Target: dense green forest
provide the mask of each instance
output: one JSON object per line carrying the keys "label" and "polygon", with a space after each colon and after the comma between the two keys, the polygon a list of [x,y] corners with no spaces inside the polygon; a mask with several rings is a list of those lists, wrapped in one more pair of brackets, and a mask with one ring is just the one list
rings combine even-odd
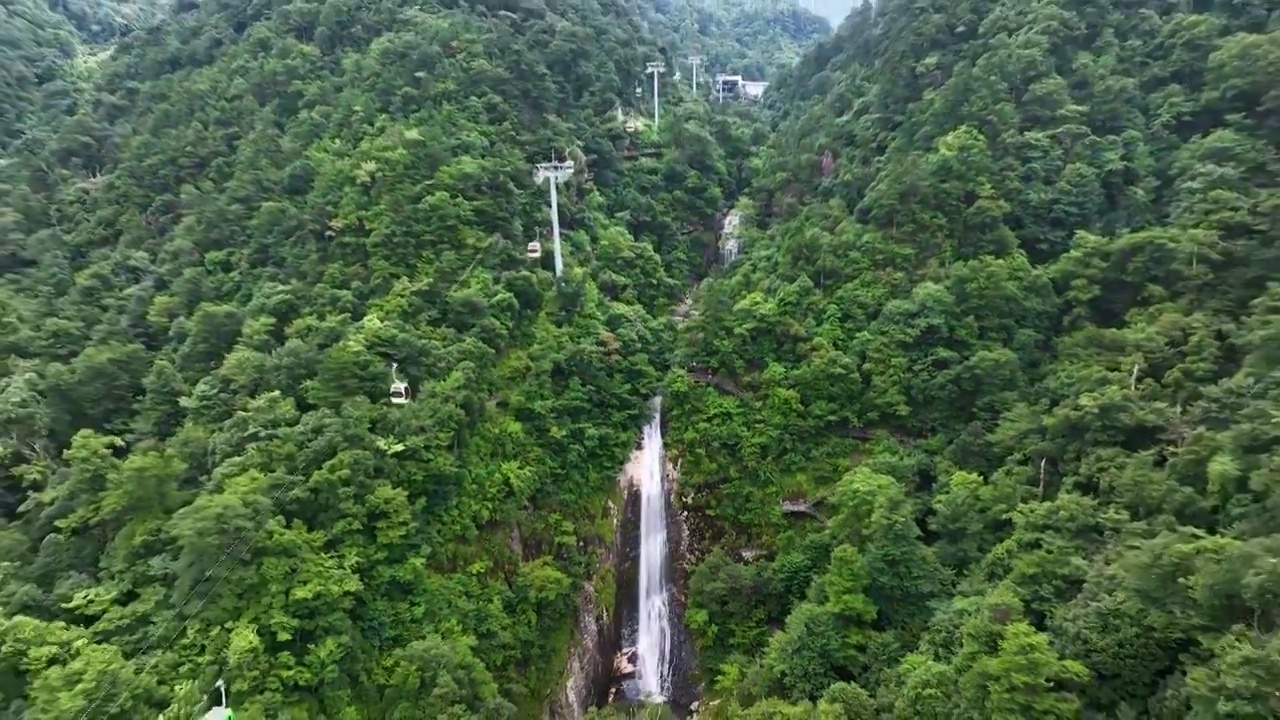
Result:
{"label": "dense green forest", "polygon": [[770,89],[776,124],[749,195],[754,222],[744,259],[704,291],[680,338],[678,357],[720,374],[720,388],[672,372],[668,440],[682,455],[681,500],[699,524],[703,560],[690,580],[690,618],[716,697],[707,704],[724,718],[1263,718],[1280,716],[1280,514],[1280,84],[1280,12],[1262,2],[1191,4],[1029,0],[889,2],[863,8]]}
{"label": "dense green forest", "polygon": [[[85,18],[120,18],[124,4],[53,5],[26,0],[3,8],[0,138],[0,359],[0,717],[192,717],[219,676],[230,682],[239,716],[248,718],[535,717],[560,678],[580,582],[592,578],[617,477],[667,366],[673,335],[667,312],[714,254],[715,217],[750,176],[743,157],[727,158],[719,146],[746,147],[748,126],[731,116],[716,118],[673,87],[663,128],[628,134],[617,112],[645,111],[632,82],[664,48],[634,6],[571,1],[488,7],[392,1],[179,3],[172,15],[109,32]],[[558,289],[547,257],[527,258],[527,243],[547,239],[547,187],[534,184],[533,167],[554,155],[578,162],[560,194],[568,270]],[[415,397],[405,406],[387,402],[394,362]],[[781,52],[803,40],[779,29],[770,36]]]}
{"label": "dense green forest", "polygon": [[757,0],[656,0],[651,4],[642,5],[642,12],[648,28],[663,47],[672,51],[667,63],[685,60],[686,52],[700,55],[704,63],[702,75],[719,72],[744,75],[751,79],[768,79],[797,62],[805,49],[818,39],[830,34],[831,26],[824,18],[781,2],[776,3]]}
{"label": "dense green forest", "polygon": [[112,40],[140,28],[145,28],[164,21],[169,11],[180,7],[188,9],[196,4],[191,0],[47,0],[49,7],[67,19],[81,37],[94,44]]}
{"label": "dense green forest", "polygon": [[160,22],[169,6],[159,0],[7,0],[0,8],[0,151],[26,132],[48,128],[48,119],[66,112],[78,90],[83,90],[100,58],[103,44],[131,31]]}
{"label": "dense green forest", "polygon": [[[397,0],[204,0],[198,3],[13,0],[0,8],[0,719],[196,717],[225,677],[239,718],[538,718],[562,678],[581,584],[596,582],[619,472],[660,389],[695,557],[686,597],[706,691],[701,718],[1266,718],[1280,715],[1280,125],[1280,13],[1261,0],[1183,4],[1081,0],[887,0],[860,8],[832,35],[816,15],[769,5],[561,0],[475,4]],[[734,70],[773,81],[762,107],[716,107],[669,76],[694,51],[709,57],[707,71]],[[567,270],[560,282],[526,244],[548,241],[547,190],[532,169],[555,156],[577,163],[559,195]],[[717,220],[734,204],[749,218],[741,261],[715,269]],[[649,115],[644,63],[666,59],[661,126],[620,122]],[[702,280],[685,323],[668,317],[691,283]],[[411,403],[387,402],[394,378],[410,383]]]}

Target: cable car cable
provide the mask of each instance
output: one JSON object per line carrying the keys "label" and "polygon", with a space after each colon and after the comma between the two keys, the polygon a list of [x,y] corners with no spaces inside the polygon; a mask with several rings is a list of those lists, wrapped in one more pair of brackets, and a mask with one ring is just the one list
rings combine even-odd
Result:
{"label": "cable car cable", "polygon": [[[268,513],[276,511],[276,502],[283,493],[299,484],[304,478],[300,476],[283,485],[272,497],[269,505],[227,550],[175,609],[175,614],[179,613],[186,604],[231,554],[252,529],[257,529],[244,549],[243,558],[254,545],[266,526],[264,522]],[[159,659],[163,651],[169,649],[177,638],[234,568],[234,563],[215,582],[203,598],[164,645],[157,649],[153,658],[138,676],[138,681],[147,674]],[[108,688],[101,693],[81,716],[79,720],[86,720],[110,689]],[[138,654],[139,658],[148,650],[160,634],[156,633],[143,647]],[[108,715],[116,710],[124,700],[125,693],[121,693],[115,704],[108,710]],[[136,680],[125,686],[125,690],[131,690]]]}
{"label": "cable car cable", "polygon": [[[276,510],[276,503],[280,496],[300,483],[304,479],[300,476],[284,484],[272,497],[267,509],[262,512],[226,550],[215,564],[188,593],[174,609],[175,616],[179,614],[204,583],[216,572],[252,529],[257,528],[240,557],[245,557],[265,528],[266,516]],[[146,664],[135,680],[126,685],[118,698],[108,711],[108,715],[116,710],[124,700],[127,692],[152,669],[164,651],[169,649],[179,635],[199,612],[217,589],[235,567],[234,562],[214,583],[209,590],[168,640],[156,650],[151,661]],[[469,266],[444,294],[449,294],[468,276],[496,239],[496,235],[490,237]],[[98,694],[78,720],[86,720],[110,691],[110,686]],[[160,636],[159,631],[139,650],[138,657],[142,657]]]}

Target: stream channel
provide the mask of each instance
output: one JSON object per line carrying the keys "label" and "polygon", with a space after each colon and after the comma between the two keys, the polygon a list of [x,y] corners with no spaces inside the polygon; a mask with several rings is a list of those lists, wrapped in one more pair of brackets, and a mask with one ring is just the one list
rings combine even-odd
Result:
{"label": "stream channel", "polygon": [[674,470],[666,458],[662,435],[661,396],[652,400],[653,417],[644,429],[641,443],[622,474],[626,496],[620,530],[622,542],[618,559],[615,629],[618,644],[607,696],[602,699],[605,704],[665,704],[680,718],[687,717],[690,705],[697,699],[697,689],[692,681],[693,655],[690,639],[684,625],[683,574],[675,571],[683,566],[685,541],[682,522],[670,501],[676,479]]}
{"label": "stream channel", "polygon": [[[619,487],[624,502],[620,512],[612,506],[609,513],[615,528],[614,542],[602,549],[601,566],[611,569],[616,580],[615,607],[606,607],[593,585],[587,582],[580,596],[575,645],[569,654],[564,685],[544,710],[544,720],[581,720],[589,706],[626,706],[665,705],[678,720],[690,717],[690,708],[699,700],[694,646],[684,623],[689,539],[684,519],[672,503],[679,475],[666,456],[663,440],[662,397],[652,399],[650,420],[645,426],[639,444],[619,476]],[[731,265],[740,256],[739,211],[734,209],[725,216],[718,237],[720,265]],[[678,322],[692,311],[692,294],[672,312]]]}

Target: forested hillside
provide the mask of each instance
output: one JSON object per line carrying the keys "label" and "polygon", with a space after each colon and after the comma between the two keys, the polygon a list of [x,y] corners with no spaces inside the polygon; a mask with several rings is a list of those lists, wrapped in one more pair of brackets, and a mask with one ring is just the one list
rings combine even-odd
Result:
{"label": "forested hillside", "polygon": [[95,43],[107,42],[140,28],[146,28],[164,20],[171,10],[189,10],[197,4],[192,0],[45,0],[50,7],[65,17],[86,40]]}
{"label": "forested hillside", "polygon": [[51,118],[66,112],[98,59],[98,45],[133,30],[159,21],[170,4],[161,0],[7,0],[0,8],[0,154],[26,131],[34,132],[49,126]]}
{"label": "forested hillside", "polygon": [[75,55],[76,41],[73,30],[64,18],[53,12],[41,0],[15,0],[0,7],[0,161],[5,158],[4,151],[21,136],[25,128],[40,124],[35,118],[44,113],[57,113],[69,96],[66,80],[71,74],[70,64]]}
{"label": "forested hillside", "polygon": [[[615,110],[633,105],[633,79],[659,51],[634,8],[574,0],[487,8],[377,0],[327,3],[222,1],[183,5],[179,15],[127,34],[111,52],[98,54],[38,2],[14,7],[34,19],[4,26],[7,73],[1,134],[9,145],[0,172],[0,717],[28,719],[194,717],[223,676],[240,718],[536,717],[562,675],[579,585],[596,571],[596,548],[611,539],[605,509],[665,368],[673,334],[666,312],[702,269],[724,199],[742,182],[709,133],[732,143],[738,126],[710,122],[704,108],[673,93],[663,130],[629,136]],[[554,155],[578,162],[559,194],[567,269],[558,290],[551,269],[546,185],[534,185],[533,167]],[[413,401],[392,405],[387,395],[394,379],[408,382]],[[546,254],[528,259],[527,243],[541,240]]]}
{"label": "forested hillside", "polygon": [[[478,4],[397,0],[204,0],[198,3],[12,0],[0,10],[0,719],[189,718],[211,705],[215,680],[227,680],[238,718],[539,718],[563,682],[583,584],[608,603],[612,579],[599,563],[620,500],[616,478],[659,391],[693,561],[685,598],[706,692],[701,719],[1267,718],[1280,714],[1280,84],[1280,13],[1261,0],[1201,4],[1086,0],[890,0],[863,6],[834,34],[813,14],[764,5],[560,0]],[[772,80],[763,106],[713,105],[670,76],[695,51],[708,71],[733,70]],[[576,162],[558,193],[567,272],[553,276],[547,197],[532,168],[555,157]],[[744,214],[743,259],[716,270],[718,224],[732,204]],[[652,128],[645,65],[665,59],[661,126]],[[693,283],[703,280],[683,324],[668,316]],[[395,382],[408,383],[410,402],[391,403]]]}
{"label": "forested hillside", "polygon": [[831,24],[821,17],[788,2],[762,2],[758,0],[729,0],[710,2],[703,0],[661,0],[641,7],[650,30],[666,51],[668,64],[684,63],[687,52],[699,54],[705,64],[701,71],[704,77],[715,72],[741,74],[754,79],[766,79],[794,64],[806,48],[831,33]]}
{"label": "forested hillside", "polygon": [[1187,4],[1025,0],[908,3],[891,0],[861,10],[770,89],[778,124],[751,192],[755,229],[746,235],[747,257],[710,285],[680,335],[679,357],[719,376],[716,386],[672,371],[668,442],[681,461],[681,497],[703,557],[690,582],[690,617],[716,697],[707,703],[711,717],[738,718],[1257,718],[1280,716],[1280,564],[1280,286],[1280,16],[1264,2]]}

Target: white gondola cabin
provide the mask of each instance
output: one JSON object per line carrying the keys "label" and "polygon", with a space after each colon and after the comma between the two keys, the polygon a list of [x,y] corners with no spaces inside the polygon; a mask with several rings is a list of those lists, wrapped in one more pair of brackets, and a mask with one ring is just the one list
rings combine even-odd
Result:
{"label": "white gondola cabin", "polygon": [[532,241],[527,244],[526,253],[526,257],[529,259],[539,259],[542,255],[542,250],[540,242],[536,241]]}
{"label": "white gondola cabin", "polygon": [[410,402],[411,394],[408,383],[398,379],[396,375],[397,364],[393,363],[391,368],[392,380],[389,391],[389,399],[392,404],[406,404]]}
{"label": "white gondola cabin", "polygon": [[408,384],[402,381],[396,381],[391,384],[389,396],[390,402],[394,404],[407,404],[410,400],[410,392]]}
{"label": "white gondola cabin", "polygon": [[227,695],[225,685],[223,680],[219,679],[214,687],[220,691],[221,697],[221,701],[219,705],[212,708],[202,716],[201,720],[234,720],[235,716],[234,713],[227,704]]}

